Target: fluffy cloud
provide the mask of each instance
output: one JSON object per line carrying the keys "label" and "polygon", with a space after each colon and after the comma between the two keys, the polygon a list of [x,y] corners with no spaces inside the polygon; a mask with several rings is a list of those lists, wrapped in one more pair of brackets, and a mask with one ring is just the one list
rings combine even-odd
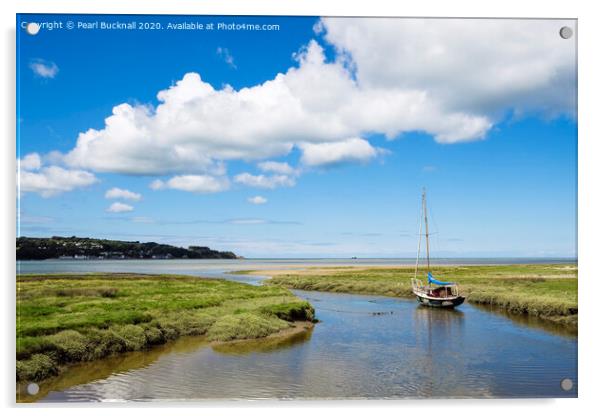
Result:
{"label": "fluffy cloud", "polygon": [[[424,91],[429,101],[438,102],[444,112],[459,112],[463,114],[493,117],[503,111],[512,110],[519,112],[540,111],[552,114],[565,113],[573,114],[575,110],[576,68],[576,37],[566,41],[559,36],[559,29],[563,26],[575,27],[575,20],[463,19],[396,19],[392,18],[362,19],[324,18],[320,26],[326,38],[338,51],[339,57],[351,59],[359,85],[369,89],[399,89]],[[464,137],[461,130],[450,135]]]}
{"label": "fluffy cloud", "polygon": [[[292,167],[286,162],[265,161],[258,164],[257,167],[266,174],[253,175],[253,174],[246,172],[239,174],[234,177],[234,181],[237,183],[252,187],[271,189],[279,187],[293,187],[296,183],[296,177],[300,175],[301,171]],[[266,200],[263,202],[254,202],[250,200],[248,202],[257,203],[264,203],[268,201]],[[264,199],[261,197],[254,197],[257,198]]]}
{"label": "fluffy cloud", "polygon": [[259,205],[267,203],[268,200],[264,197],[260,196],[256,196],[248,198],[248,202],[255,205]]}
{"label": "fluffy cloud", "polygon": [[164,181],[157,179],[156,179],[149,184],[149,187],[153,190],[159,190],[166,189],[166,184]]}
{"label": "fluffy cloud", "polygon": [[173,189],[190,192],[199,193],[212,193],[221,192],[229,189],[229,182],[227,178],[223,177],[215,177],[207,175],[182,175],[180,176],[175,176],[166,181],[156,180],[150,184],[151,189],[155,190],[168,189]]}
{"label": "fluffy cloud", "polygon": [[105,198],[110,199],[123,199],[135,201],[139,201],[142,197],[142,195],[125,189],[115,187],[108,190],[105,194]]}
{"label": "fluffy cloud", "polygon": [[18,164],[21,169],[28,170],[39,170],[42,164],[40,155],[37,153],[31,153],[27,155],[22,159],[18,160]]}
{"label": "fluffy cloud", "polygon": [[115,202],[108,207],[110,208],[107,208],[107,212],[113,213],[117,213],[130,212],[134,210],[134,207],[130,205],[123,203],[119,202]]}
{"label": "fluffy cloud", "polygon": [[31,192],[35,192],[44,197],[49,197],[57,195],[64,192],[71,191],[77,188],[85,187],[97,182],[96,177],[91,173],[79,170],[70,170],[57,166],[42,167],[38,172],[33,172],[22,170],[19,173],[19,180],[20,190],[22,193]]}
{"label": "fluffy cloud", "polygon": [[294,186],[296,182],[293,177],[286,175],[254,175],[247,172],[236,175],[234,178],[234,182],[253,187],[272,189],[279,187],[290,187]]}
{"label": "fluffy cloud", "polygon": [[[302,162],[311,166],[373,159],[378,152],[365,138],[370,134],[382,134],[391,140],[408,131],[420,131],[432,135],[437,142],[446,143],[483,139],[500,115],[508,111],[544,113],[548,115],[574,112],[575,40],[562,40],[557,29],[563,25],[573,26],[575,22],[552,20],[388,19],[348,19],[328,18],[321,21],[322,38],[336,49],[335,60],[329,63],[320,44],[313,39],[296,55],[297,65],[263,83],[238,90],[228,86],[217,90],[195,73],[189,73],[170,87],[157,94],[158,106],[122,104],[115,106],[102,129],[90,129],[80,134],[75,147],[62,158],[72,168],[118,173],[153,175],[176,174],[168,183],[156,182],[157,187],[203,191],[225,173],[225,163],[231,160],[260,161],[287,155],[296,147],[302,150]],[[266,188],[294,185],[295,177],[275,161],[258,165],[265,174],[242,173],[234,178],[237,183]],[[324,154],[329,149],[336,149],[337,158]],[[208,188],[224,190],[224,182]]]}
{"label": "fluffy cloud", "polygon": [[36,153],[32,153],[27,155],[17,163],[19,168],[17,175],[19,189],[19,193],[25,193],[32,192],[40,194],[43,197],[50,197],[79,188],[86,187],[99,181],[94,174],[81,170],[71,170],[58,166],[43,166],[40,156]]}
{"label": "fluffy cloud", "polygon": [[58,74],[59,70],[58,66],[53,62],[46,61],[41,59],[35,59],[30,62],[29,66],[35,75],[44,78],[54,78]]}
{"label": "fluffy cloud", "polygon": [[303,154],[301,160],[302,163],[309,166],[332,166],[341,164],[354,162],[365,163],[376,157],[382,150],[372,147],[368,141],[358,138],[352,138],[342,141],[329,143],[311,144],[302,144],[301,147]]}
{"label": "fluffy cloud", "polygon": [[296,173],[295,169],[291,167],[288,163],[282,162],[269,161],[265,161],[258,164],[259,169],[264,172],[281,174],[286,175],[292,175]]}
{"label": "fluffy cloud", "polygon": [[234,159],[259,160],[288,154],[296,144],[334,142],[360,136],[365,132],[381,132],[392,138],[406,130],[425,130],[442,139],[463,140],[481,137],[492,123],[485,117],[459,113],[446,113],[435,103],[428,100],[426,92],[386,89],[363,89],[341,63],[326,63],[322,48],[313,40],[298,57],[299,66],[260,85],[235,91],[230,86],[217,91],[197,74],[190,73],[167,90],[158,93],[160,104],[156,109],[141,105],[120,104],[113,109],[113,114],[105,120],[105,129],[99,130],[91,129],[79,135],[75,148],[65,156],[65,162],[72,166],[100,171],[139,174],[162,174],[170,172],[199,172],[215,174],[224,167],[220,162]]}

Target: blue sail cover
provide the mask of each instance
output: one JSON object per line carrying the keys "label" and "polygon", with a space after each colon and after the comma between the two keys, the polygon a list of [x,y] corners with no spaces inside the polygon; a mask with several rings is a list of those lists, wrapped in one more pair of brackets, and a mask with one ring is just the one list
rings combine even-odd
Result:
{"label": "blue sail cover", "polygon": [[428,272],[428,283],[431,284],[431,283],[434,284],[443,286],[448,285],[454,285],[454,283],[448,282],[443,282],[438,280],[434,278],[430,272]]}

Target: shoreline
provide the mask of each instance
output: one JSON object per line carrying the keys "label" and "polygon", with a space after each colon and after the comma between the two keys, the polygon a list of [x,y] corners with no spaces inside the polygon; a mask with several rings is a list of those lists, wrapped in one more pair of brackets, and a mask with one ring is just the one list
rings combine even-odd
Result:
{"label": "shoreline", "polygon": [[132,351],[146,350],[185,336],[202,336],[215,345],[232,341],[267,338],[272,335],[288,336],[310,328],[299,324],[298,321],[314,321],[314,309],[309,303],[293,295],[288,289],[264,286],[255,286],[218,279],[203,279],[193,276],[136,274],[126,273],[116,274],[34,274],[17,277],[17,382],[39,381],[58,376],[66,365],[81,362],[90,362]]}
{"label": "shoreline", "polygon": [[[325,272],[352,270],[355,271],[368,271],[372,269],[381,269],[385,270],[390,269],[411,270],[415,270],[415,265],[354,265],[325,264],[318,266],[309,266],[297,265],[293,268],[281,268],[280,265],[274,265],[279,268],[272,268],[241,270],[228,271],[227,274],[242,275],[266,276],[270,278],[274,277],[290,275],[292,271],[299,272],[298,275],[311,275],[316,273]],[[531,263],[518,263],[512,264],[508,263],[490,264],[474,264],[470,263],[462,264],[453,263],[447,264],[440,264],[436,263],[431,265],[433,268],[444,267],[492,267],[499,266],[503,267],[510,266],[517,266],[534,265]],[[558,263],[556,266],[572,270],[577,268],[569,263]],[[554,278],[574,278],[572,274],[555,276]],[[527,275],[522,278],[533,278]],[[514,276],[514,278],[520,278],[522,276]],[[545,263],[548,265],[553,263]]]}
{"label": "shoreline", "polygon": [[236,339],[221,341],[219,340],[215,341],[211,341],[209,345],[212,346],[233,345],[251,342],[268,340],[284,338],[291,336],[297,335],[311,329],[315,326],[315,322],[305,321],[292,321],[290,327],[282,329],[277,332],[270,334],[260,338],[256,338]]}
{"label": "shoreline", "polygon": [[[286,336],[309,330],[314,325],[298,325],[296,321],[312,322],[314,311],[309,303],[293,295],[288,289],[312,290],[326,292],[387,296],[408,299],[414,298],[409,282],[414,273],[414,266],[358,265],[315,266],[307,264],[298,268],[277,267],[269,269],[226,271],[224,274],[268,276],[263,285],[252,286],[223,279],[170,275],[126,273],[98,273],[29,274],[17,276],[18,295],[17,348],[17,380],[37,381],[57,376],[61,364],[90,361],[125,352],[143,350],[185,336],[205,335],[216,347],[225,342],[240,342]],[[577,265],[562,264],[510,265],[432,266],[433,273],[443,280],[457,281],[468,303],[494,307],[512,314],[531,316],[577,330],[578,308],[576,300]],[[156,314],[163,307],[174,312]]]}
{"label": "shoreline", "polygon": [[[315,323],[304,321],[294,321],[292,327],[281,330],[262,338],[224,341],[207,341],[206,335],[190,335],[171,340],[164,344],[154,345],[142,350],[125,352],[91,361],[68,363],[62,365],[58,375],[38,381],[40,390],[36,395],[27,394],[27,386],[30,381],[22,381],[16,382],[16,399],[18,403],[35,403],[57,387],[61,390],[82,383],[82,377],[76,377],[77,382],[64,384],[65,377],[69,378],[69,371],[85,372],[84,367],[102,366],[103,362],[110,362],[115,361],[122,365],[121,360],[138,360],[142,363],[133,367],[147,366],[149,361],[144,358],[147,354],[151,356],[153,362],[165,354],[175,352],[185,352],[192,348],[211,348],[219,352],[233,354],[239,353],[243,354],[268,348],[292,341],[297,337],[304,337],[312,331]],[[113,366],[107,374],[99,374],[97,369],[88,376],[83,378],[85,383],[93,382],[111,374]]]}
{"label": "shoreline", "polygon": [[[569,300],[565,302],[562,296],[547,297],[532,292],[531,286],[556,281],[571,283],[577,280],[577,264],[558,263],[554,264],[453,265],[432,265],[434,273],[446,271],[452,275],[448,278],[454,280],[453,271],[467,269],[501,271],[500,275],[489,276],[485,273],[472,276],[473,281],[466,279],[459,286],[465,289],[466,302],[484,306],[491,306],[516,315],[524,314],[571,328],[576,331],[578,323],[578,307],[576,303],[576,285],[574,290],[575,302]],[[407,299],[415,298],[408,283],[398,279],[379,278],[378,273],[389,274],[396,271],[402,274],[413,274],[415,266],[411,265],[389,266],[379,266],[359,265],[357,266],[311,266],[299,269],[269,269],[236,271],[231,274],[267,276],[266,284],[293,289],[355,294],[379,295]],[[497,278],[512,290],[494,290],[489,287],[496,284]],[[514,273],[512,269],[530,268],[534,269],[533,273],[523,271]],[[554,272],[550,276],[542,275],[546,268],[553,268]],[[365,279],[363,275],[377,275],[376,282]],[[573,296],[572,289],[566,291],[567,299]]]}

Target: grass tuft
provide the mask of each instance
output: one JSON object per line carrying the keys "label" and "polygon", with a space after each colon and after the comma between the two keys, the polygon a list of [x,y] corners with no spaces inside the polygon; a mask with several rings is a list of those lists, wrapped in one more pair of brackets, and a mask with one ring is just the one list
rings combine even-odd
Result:
{"label": "grass tuft", "polygon": [[141,350],[182,336],[207,334],[213,340],[253,339],[263,337],[288,327],[293,320],[312,320],[314,311],[310,304],[295,297],[287,289],[275,287],[258,287],[229,281],[185,276],[121,274],[89,274],[85,275],[29,275],[17,277],[17,380],[39,381],[57,374],[63,364],[98,359],[123,352]]}
{"label": "grass tuft", "polygon": [[296,321],[313,321],[315,312],[314,308],[306,301],[302,301],[300,302],[291,302],[278,304],[268,305],[261,307],[260,311],[266,314],[271,315],[283,320],[291,322]]}
{"label": "grass tuft", "polygon": [[[535,264],[531,265],[452,266],[436,266],[432,268],[433,274],[442,280],[457,282],[462,293],[467,296],[467,301],[479,304],[491,305],[505,309],[513,313],[530,315],[576,327],[578,311],[577,296],[577,266],[569,264]],[[414,297],[411,286],[411,279],[414,275],[414,269],[410,267],[388,268],[319,268],[278,274],[265,281],[267,285],[305,290],[384,295],[409,298]],[[262,271],[258,273],[270,275],[270,271]],[[426,273],[422,271],[419,275],[424,279]]]}
{"label": "grass tuft", "polygon": [[55,361],[48,356],[43,354],[35,354],[26,360],[17,361],[16,369],[17,369],[16,373],[17,381],[29,380],[30,381],[38,381],[58,374],[58,367]]}
{"label": "grass tuft", "polygon": [[207,333],[208,339],[212,341],[228,341],[240,339],[247,339],[262,338],[279,331],[288,328],[290,324],[273,316],[265,315],[259,315],[251,313],[240,313],[220,317],[210,328]]}

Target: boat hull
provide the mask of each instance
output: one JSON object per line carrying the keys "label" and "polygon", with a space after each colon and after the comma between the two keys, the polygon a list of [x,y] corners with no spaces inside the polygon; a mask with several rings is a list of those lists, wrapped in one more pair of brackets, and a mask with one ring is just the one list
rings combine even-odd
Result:
{"label": "boat hull", "polygon": [[465,297],[461,296],[453,297],[455,298],[435,299],[418,295],[416,297],[418,302],[422,305],[425,306],[439,308],[453,308],[460,305],[465,301]]}

